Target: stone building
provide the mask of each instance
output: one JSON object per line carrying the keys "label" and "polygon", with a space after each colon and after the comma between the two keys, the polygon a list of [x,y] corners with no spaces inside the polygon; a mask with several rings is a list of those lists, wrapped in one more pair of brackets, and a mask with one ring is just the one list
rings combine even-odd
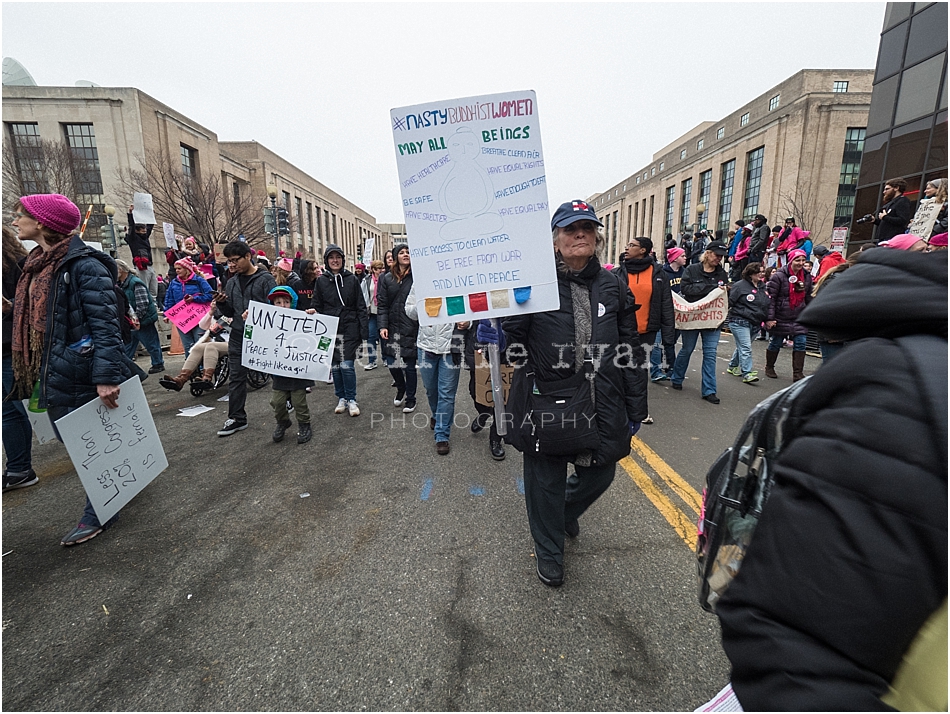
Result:
{"label": "stone building", "polygon": [[666,235],[703,228],[728,232],[736,220],[750,220],[757,212],[766,216],[772,225],[793,214],[804,228],[811,231],[815,243],[830,244],[833,226],[847,226],[851,219],[871,96],[872,70],[805,70],[801,71],[717,121],[705,121],[653,155],[653,161],[605,191],[588,198],[605,224],[608,241],[608,262],[614,262],[630,238],[643,235],[652,239],[660,256]]}

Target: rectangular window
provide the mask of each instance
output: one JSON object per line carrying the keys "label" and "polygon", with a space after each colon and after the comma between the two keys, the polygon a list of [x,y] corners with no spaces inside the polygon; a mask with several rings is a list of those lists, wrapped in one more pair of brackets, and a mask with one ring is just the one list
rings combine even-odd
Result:
{"label": "rectangular window", "polygon": [[295,197],[295,205],[297,220],[297,233],[302,233],[304,224],[304,217],[302,211],[302,201],[300,197]]}
{"label": "rectangular window", "polygon": [[282,191],[282,204],[285,209],[289,213],[291,208],[290,201],[290,193],[286,191]]}
{"label": "rectangular window", "polygon": [[623,184],[623,191],[626,192],[627,190],[627,183]]}
{"label": "rectangular window", "polygon": [[313,227],[312,205],[310,202],[306,202],[307,231],[308,236],[312,238],[314,234]]}
{"label": "rectangular window", "polygon": [[662,161],[659,165],[659,171],[663,171],[665,167],[665,163],[663,162]]}
{"label": "rectangular window", "polygon": [[721,176],[720,199],[718,215],[717,229],[725,231],[729,230],[730,226],[731,210],[735,169],[735,159],[721,165]]}
{"label": "rectangular window", "polygon": [[680,153],[680,159],[683,160],[685,159],[687,155],[687,151],[686,149],[682,149]]}
{"label": "rectangular window", "polygon": [[197,178],[197,150],[196,150],[181,143],[180,149],[183,172],[186,177],[192,179]]}
{"label": "rectangular window", "polygon": [[[710,207],[711,190],[712,170],[710,169],[700,174],[699,181],[699,204],[703,204],[704,210],[704,214],[709,211]],[[700,228],[704,228],[703,216],[698,215],[698,221],[700,224]],[[700,209],[698,204],[697,210]]]}
{"label": "rectangular window", "polygon": [[615,249],[617,244],[618,230],[618,211],[614,211],[612,215],[613,219],[612,232],[612,239]]}
{"label": "rectangular window", "polygon": [[740,116],[740,126],[742,127],[746,126],[749,122],[749,114],[748,112]]}
{"label": "rectangular window", "polygon": [[638,175],[636,179],[636,184],[639,185],[641,180],[641,177]]}
{"label": "rectangular window", "polygon": [[866,128],[847,128],[841,167],[839,178],[839,185],[835,207],[834,226],[849,226],[854,212],[856,189],[863,151]]}
{"label": "rectangular window", "polygon": [[330,212],[324,208],[324,230],[322,247],[324,250],[330,242],[330,238],[331,234],[330,229]]}
{"label": "rectangular window", "polygon": [[691,203],[692,177],[683,181],[682,186],[681,224],[681,230],[684,230],[689,223]]}
{"label": "rectangular window", "polygon": [[654,176],[655,176],[656,171],[656,167],[651,167],[650,173],[651,177]]}
{"label": "rectangular window", "polygon": [[323,242],[322,244],[323,238],[321,216],[321,210],[319,206],[315,206],[314,211],[315,209],[316,234],[318,245],[322,250]]}
{"label": "rectangular window", "polygon": [[643,175],[643,180],[647,180],[648,178],[648,173],[646,170]]}
{"label": "rectangular window", "polygon": [[697,142],[696,149],[697,151],[701,151],[704,147],[704,139],[699,139]]}
{"label": "rectangular window", "polygon": [[332,235],[333,243],[339,245],[337,237],[337,218],[335,214],[331,214],[332,218],[331,222],[332,228]]}
{"label": "rectangular window", "polygon": [[666,191],[665,229],[663,233],[671,234],[673,230],[675,193],[675,186],[669,186]]}
{"label": "rectangular window", "polygon": [[764,155],[764,146],[747,153],[747,171],[743,207],[743,217],[748,217],[752,216],[758,212],[758,207],[763,169]]}
{"label": "rectangular window", "polygon": [[43,158],[43,152],[37,124],[33,123],[8,123],[13,158],[24,195],[49,192],[45,174],[45,167],[46,163]]}
{"label": "rectangular window", "polygon": [[72,165],[76,187],[77,197],[84,202],[93,203],[102,203],[103,186],[101,177],[99,160],[93,124],[64,124],[66,142],[70,149]]}
{"label": "rectangular window", "polygon": [[780,95],[776,95],[770,99],[769,106],[769,111],[773,111],[775,109],[779,106],[780,99]]}
{"label": "rectangular window", "polygon": [[232,197],[234,206],[238,206],[240,203],[240,187],[238,182],[232,182]]}
{"label": "rectangular window", "polygon": [[717,131],[717,137],[716,135],[717,140],[720,140],[724,138],[724,127],[720,127]]}
{"label": "rectangular window", "polygon": [[849,81],[834,81],[832,91],[835,93],[846,93],[848,90]]}

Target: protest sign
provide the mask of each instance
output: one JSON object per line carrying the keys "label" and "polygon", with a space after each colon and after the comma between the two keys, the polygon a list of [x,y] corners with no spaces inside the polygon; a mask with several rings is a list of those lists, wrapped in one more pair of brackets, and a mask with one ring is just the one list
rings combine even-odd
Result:
{"label": "protest sign", "polygon": [[168,319],[178,328],[180,332],[188,332],[199,324],[201,320],[213,307],[213,303],[186,302],[182,300],[164,311],[164,316]]}
{"label": "protest sign", "polygon": [[154,424],[139,377],[133,377],[121,384],[117,408],[111,409],[97,398],[56,421],[57,428],[100,522],[104,523],[111,518],[159,474],[167,468],[168,462]]}
{"label": "protest sign", "polygon": [[174,250],[176,250],[178,246],[175,238],[174,227],[172,223],[163,222],[162,226],[163,228],[163,233],[167,248]]}
{"label": "protest sign", "polygon": [[679,293],[672,293],[675,316],[675,328],[681,330],[695,330],[716,328],[724,322],[727,315],[727,295],[724,288],[717,288],[705,297],[695,302],[688,302]]}
{"label": "protest sign", "polygon": [[373,258],[373,254],[375,243],[375,236],[370,236],[365,241],[363,250],[362,261],[368,268]]}
{"label": "protest sign", "polygon": [[302,311],[252,301],[249,306],[243,336],[242,364],[251,369],[276,375],[327,382],[330,375],[332,353],[338,326],[338,318],[320,314],[308,314]]}
{"label": "protest sign", "polygon": [[[485,406],[494,406],[493,393],[491,381],[490,364],[482,352],[476,352],[475,357],[475,401]],[[507,401],[514,372],[514,367],[510,365],[500,364],[500,371],[502,380],[504,400]]]}
{"label": "protest sign", "polygon": [[933,199],[924,199],[919,202],[916,212],[905,233],[915,235],[926,240],[930,237],[934,224],[939,213],[944,204],[940,203]]}
{"label": "protest sign", "polygon": [[436,102],[391,110],[393,137],[410,249],[420,324],[426,325],[555,310],[559,305],[536,96],[532,90]]}
{"label": "protest sign", "polygon": [[133,220],[136,224],[153,225],[156,223],[153,207],[152,194],[136,192],[133,195]]}
{"label": "protest sign", "polygon": [[844,253],[845,245],[849,229],[846,225],[842,227],[835,227],[832,231],[832,238],[830,246],[830,250]]}
{"label": "protest sign", "polygon": [[38,443],[42,444],[56,440],[55,433],[46,410],[38,411],[34,411],[29,408],[29,399],[21,400],[31,425],[33,432],[37,439]]}

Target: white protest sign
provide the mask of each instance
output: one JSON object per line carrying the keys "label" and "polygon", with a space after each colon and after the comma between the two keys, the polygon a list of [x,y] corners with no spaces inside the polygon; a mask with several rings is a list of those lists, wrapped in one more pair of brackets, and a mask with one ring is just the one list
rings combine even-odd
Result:
{"label": "white protest sign", "polygon": [[154,225],[156,221],[153,208],[153,203],[152,194],[136,192],[133,195],[133,221],[137,224]]}
{"label": "white protest sign", "polygon": [[308,314],[302,311],[253,301],[249,304],[243,339],[242,364],[251,369],[276,375],[296,378],[327,381],[330,375],[333,348],[338,326],[338,318],[320,314]]}
{"label": "white protest sign", "polygon": [[167,468],[168,463],[160,440],[139,377],[133,377],[121,384],[117,408],[111,410],[98,397],[55,422],[56,426],[100,522],[104,523],[111,518],[158,475]]}
{"label": "white protest sign", "polygon": [[174,227],[172,223],[163,222],[162,226],[165,241],[168,248],[173,250],[177,249],[177,243],[175,238]]}
{"label": "white protest sign", "polygon": [[831,251],[844,252],[845,246],[849,228],[846,226],[832,228],[832,238],[830,247]]}
{"label": "white protest sign", "polygon": [[375,242],[375,236],[370,236],[365,241],[363,250],[362,261],[368,268],[373,258],[373,253]]}
{"label": "white protest sign", "polygon": [[42,444],[57,440],[48,413],[44,410],[40,412],[36,412],[29,409],[29,400],[21,400],[31,425],[33,432],[37,439],[38,443]]}
{"label": "white protest sign", "polygon": [[931,233],[938,214],[944,203],[939,203],[934,199],[922,199],[919,203],[916,212],[905,233],[915,235],[924,239],[929,239]]}
{"label": "white protest sign", "polygon": [[695,330],[716,328],[725,321],[728,309],[726,292],[724,288],[717,288],[705,297],[695,302],[688,302],[678,293],[672,293],[675,316],[675,328],[681,330]]}
{"label": "white protest sign", "polygon": [[420,325],[556,310],[559,306],[544,164],[535,92],[531,90],[442,101],[391,110],[391,120],[417,299]]}

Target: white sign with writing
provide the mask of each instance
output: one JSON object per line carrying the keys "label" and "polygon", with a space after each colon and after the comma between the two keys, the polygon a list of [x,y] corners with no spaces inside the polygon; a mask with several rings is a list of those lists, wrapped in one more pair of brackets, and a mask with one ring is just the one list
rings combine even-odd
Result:
{"label": "white sign with writing", "polygon": [[117,408],[111,410],[98,398],[56,421],[56,426],[100,522],[104,523],[110,519],[159,474],[167,468],[168,462],[152,418],[139,377],[133,377],[121,384]]}
{"label": "white sign with writing", "polygon": [[133,220],[136,224],[153,225],[156,223],[153,207],[153,200],[152,195],[147,193],[135,192],[133,195]]}
{"label": "white sign with writing", "polygon": [[162,226],[163,228],[163,233],[166,245],[169,249],[175,250],[178,246],[175,238],[174,227],[173,223],[163,222]]}
{"label": "white sign with writing", "polygon": [[689,302],[678,293],[672,293],[675,317],[675,328],[681,330],[689,330],[712,329],[717,327],[725,321],[728,309],[726,292],[724,288],[717,288],[696,302]]}
{"label": "white sign with writing", "polygon": [[391,110],[391,123],[421,325],[557,310],[559,306],[544,163],[535,92],[529,90],[435,102]]}
{"label": "white sign with writing", "polygon": [[298,310],[252,301],[249,305],[243,338],[242,365],[254,370],[281,376],[322,381],[328,381],[330,374],[332,354],[338,326],[338,318],[320,314],[311,314]]}
{"label": "white sign with writing", "polygon": [[45,410],[37,412],[29,409],[29,399],[21,401],[25,410],[33,431],[38,443],[42,444],[57,440],[50,420],[48,414]]}
{"label": "white sign with writing", "polygon": [[842,226],[840,227],[834,227],[832,231],[832,238],[830,246],[830,250],[844,253],[844,250],[849,230],[847,226]]}
{"label": "white sign with writing", "polygon": [[362,261],[367,267],[367,272],[373,258],[373,254],[375,243],[375,236],[371,236],[366,239],[363,250]]}

